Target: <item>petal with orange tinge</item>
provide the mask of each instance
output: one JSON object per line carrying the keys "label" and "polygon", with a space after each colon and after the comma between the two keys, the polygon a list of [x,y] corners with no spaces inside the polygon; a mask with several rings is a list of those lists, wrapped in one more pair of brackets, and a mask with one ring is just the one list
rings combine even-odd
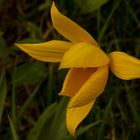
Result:
{"label": "petal with orange tinge", "polygon": [[60,68],[85,68],[90,67],[90,68],[103,66],[109,63],[109,59],[107,55],[98,47],[94,46],[93,45],[88,43],[82,42],[83,43],[78,43],[74,45],[65,53],[62,61],[60,65]]}
{"label": "petal with orange tinge", "polygon": [[105,66],[97,68],[96,72],[93,73],[84,84],[80,89],[75,95],[72,99],[70,103],[69,102],[69,107],[75,107],[82,106],[89,103],[97,97],[104,91],[108,78],[108,65]]}
{"label": "petal with orange tinge", "polygon": [[69,108],[69,107],[67,108],[66,117],[66,124],[68,129],[70,133],[70,134],[74,135],[75,131],[77,127],[84,119],[88,114],[90,111],[92,107],[95,102],[95,100],[85,105],[77,107]]}
{"label": "petal with orange tinge", "polygon": [[129,80],[133,79],[140,78],[140,59],[138,59],[127,54],[123,52],[122,52],[117,51],[113,52],[109,54],[110,62],[110,68],[113,74],[117,76],[119,78],[125,80]]}
{"label": "petal with orange tinge", "polygon": [[73,97],[80,89],[88,79],[96,70],[96,68],[73,68],[69,70],[68,74],[67,74],[63,84],[63,87],[61,92],[60,95],[64,96],[68,96]]}
{"label": "petal with orange tinge", "polygon": [[86,31],[74,22],[59,12],[56,7],[54,3],[53,2],[51,9],[51,16],[53,25],[56,30],[66,38],[72,42],[74,43],[81,42],[88,42],[93,44],[97,46],[98,46],[97,42],[93,39],[91,35]]}
{"label": "petal with orange tinge", "polygon": [[16,44],[16,46],[17,46],[22,50],[34,58],[41,61],[48,62],[59,62],[61,61],[64,54],[72,45],[72,43],[64,41],[52,40],[53,41],[44,42],[44,43],[28,44]]}

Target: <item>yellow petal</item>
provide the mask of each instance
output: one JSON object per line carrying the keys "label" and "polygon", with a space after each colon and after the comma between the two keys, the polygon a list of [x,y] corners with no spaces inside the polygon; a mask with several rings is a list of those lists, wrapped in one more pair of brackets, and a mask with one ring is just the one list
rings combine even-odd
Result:
{"label": "yellow petal", "polygon": [[60,68],[65,68],[80,67],[80,68],[83,67],[83,68],[90,67],[98,67],[103,66],[109,63],[109,59],[107,55],[98,47],[91,45],[93,44],[87,44],[89,43],[81,42],[83,43],[78,43],[76,44],[72,47],[65,53],[62,61],[60,65]]}
{"label": "yellow petal", "polygon": [[127,54],[122,52],[116,51],[117,52],[113,52],[109,54],[110,62],[110,68],[111,70],[114,74],[115,75],[119,78],[121,79],[128,80],[138,78],[140,78],[140,60]]}
{"label": "yellow petal", "polygon": [[80,89],[72,99],[70,102],[69,107],[76,107],[84,105],[89,103],[102,93],[104,91],[108,78],[108,65],[105,66],[97,68],[96,72],[93,73]]}
{"label": "yellow petal", "polygon": [[64,96],[68,96],[73,97],[79,90],[88,79],[96,70],[95,68],[85,68],[87,69],[81,68],[73,68],[69,70],[68,74],[67,74],[63,84],[63,87],[61,92],[60,95]]}
{"label": "yellow petal", "polygon": [[70,133],[70,134],[74,135],[75,131],[77,127],[83,120],[88,114],[90,111],[95,101],[95,100],[90,103],[79,107],[68,108],[70,107],[67,108],[66,119],[66,124],[68,129]]}
{"label": "yellow petal", "polygon": [[78,25],[68,18],[59,12],[55,6],[55,5],[53,2],[51,9],[51,16],[53,25],[56,30],[66,38],[72,42],[74,43],[79,42],[87,42],[95,44],[93,45],[98,45],[96,41],[94,40],[90,34]]}
{"label": "yellow petal", "polygon": [[45,43],[29,44],[16,44],[18,47],[31,56],[36,59],[41,61],[48,62],[59,62],[61,61],[64,54],[72,45],[72,43],[63,41],[53,40],[52,41],[44,42]]}

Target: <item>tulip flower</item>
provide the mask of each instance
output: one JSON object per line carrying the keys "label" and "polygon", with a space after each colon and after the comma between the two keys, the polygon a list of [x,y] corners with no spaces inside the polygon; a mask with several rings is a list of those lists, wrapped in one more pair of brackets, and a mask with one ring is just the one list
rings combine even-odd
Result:
{"label": "tulip flower", "polygon": [[123,52],[117,51],[111,52],[110,54],[106,54],[102,51],[100,47],[93,37],[86,31],[81,27],[65,16],[58,11],[54,3],[53,2],[51,9],[51,16],[53,27],[63,36],[69,41],[52,40],[47,42],[34,44],[16,44],[19,48],[28,54],[32,57],[38,60],[46,62],[60,62],[60,66],[59,69],[68,68],[69,70],[64,81],[62,89],[59,95],[65,96],[69,96],[70,100],[67,107],[66,116],[66,124],[69,131],[74,136],[75,131],[78,126],[88,114],[93,106],[97,97],[104,91],[108,78],[108,73],[110,69],[114,75],[121,79],[126,80],[140,78],[140,60],[127,54]]}

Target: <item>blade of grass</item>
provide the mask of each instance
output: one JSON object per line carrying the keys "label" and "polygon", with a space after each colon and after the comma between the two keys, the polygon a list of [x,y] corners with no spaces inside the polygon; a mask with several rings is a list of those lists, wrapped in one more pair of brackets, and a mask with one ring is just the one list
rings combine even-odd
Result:
{"label": "blade of grass", "polygon": [[115,33],[113,33],[113,35],[115,43],[115,47],[117,51],[121,51],[121,49],[119,48],[121,48],[119,44],[118,40]]}
{"label": "blade of grass", "polygon": [[98,41],[100,44],[106,31],[108,27],[112,17],[114,13],[118,7],[120,3],[120,0],[116,1],[116,2],[113,8],[112,9],[112,10],[109,15],[105,23],[101,29],[98,37]]}
{"label": "blade of grass", "polygon": [[111,132],[111,140],[115,140],[116,136],[115,129],[115,121],[114,123],[115,119],[114,121],[114,115],[112,111],[110,112],[111,120],[112,129]]}
{"label": "blade of grass", "polygon": [[89,129],[98,124],[102,122],[100,119],[99,121],[97,121],[86,126],[82,127],[79,128],[75,134],[77,136],[81,135],[82,134],[88,130]]}
{"label": "blade of grass", "polygon": [[1,123],[2,118],[4,107],[5,101],[7,93],[7,85],[5,75],[6,74],[2,73],[0,79],[0,125]]}
{"label": "blade of grass", "polygon": [[19,112],[18,111],[17,120],[18,122],[22,117],[32,102],[36,95],[39,89],[42,82],[35,88],[35,90],[33,92],[28,98],[22,106]]}
{"label": "blade of grass", "polygon": [[[16,89],[15,91],[16,87],[16,85],[14,82],[12,85],[12,91],[11,104],[11,116],[12,122],[15,128],[16,124],[16,100],[15,102],[16,98],[15,100],[16,96]],[[15,67],[12,75],[12,79],[13,81],[16,73],[16,66]]]}
{"label": "blade of grass", "polygon": [[12,140],[18,140],[18,136],[15,129],[14,125],[10,117],[8,116],[9,121],[10,125],[11,134],[12,136]]}
{"label": "blade of grass", "polygon": [[129,1],[125,0],[124,1],[125,3],[134,21],[136,22],[139,27],[140,27],[140,23],[139,19],[138,19],[136,14],[132,8],[129,3]]}
{"label": "blade of grass", "polygon": [[100,28],[101,24],[101,11],[100,7],[97,11],[97,33],[99,37]]}
{"label": "blade of grass", "polygon": [[136,109],[136,108],[132,102],[132,98],[130,96],[131,91],[129,87],[126,82],[124,82],[125,86],[125,88],[127,95],[128,102],[132,113],[132,115],[134,119],[139,130],[140,132],[140,117],[137,112]]}
{"label": "blade of grass", "polygon": [[103,121],[98,120],[100,121],[97,121],[88,125],[87,125],[83,127],[81,127],[76,131],[75,136],[75,137],[71,135],[70,134],[63,138],[63,140],[72,140],[80,135],[84,133],[88,130],[94,126],[95,126]]}
{"label": "blade of grass", "polygon": [[53,100],[53,96],[51,96],[55,93],[53,91],[54,89],[54,85],[53,87],[54,83],[54,78],[55,80],[54,73],[54,69],[56,65],[52,64],[50,64],[49,67],[48,77],[48,81],[47,90],[46,90],[48,95],[47,100],[48,100],[48,104],[51,104]]}
{"label": "blade of grass", "polygon": [[[103,119],[104,121],[107,120],[107,117],[109,113],[112,103],[112,98],[110,98],[109,102],[104,113]],[[102,140],[102,139],[104,128],[105,123],[102,123],[99,128],[98,133],[98,135],[97,140]]]}
{"label": "blade of grass", "polygon": [[126,122],[128,121],[126,116],[123,110],[123,107],[120,102],[119,99],[116,99],[115,101],[116,105],[119,110],[123,120]]}

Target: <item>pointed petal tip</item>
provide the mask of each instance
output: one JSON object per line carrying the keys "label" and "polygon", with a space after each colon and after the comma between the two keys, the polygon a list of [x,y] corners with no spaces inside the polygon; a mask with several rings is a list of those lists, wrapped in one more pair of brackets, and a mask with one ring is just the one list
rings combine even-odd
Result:
{"label": "pointed petal tip", "polygon": [[55,5],[55,2],[53,0],[52,5]]}
{"label": "pointed petal tip", "polygon": [[29,45],[30,44],[20,44],[16,43],[13,45],[15,45],[20,48],[23,48]]}
{"label": "pointed petal tip", "polygon": [[51,10],[56,9],[55,2],[53,1],[52,3]]}
{"label": "pointed petal tip", "polygon": [[58,68],[58,70],[64,69],[63,68],[61,62]]}
{"label": "pointed petal tip", "polygon": [[63,36],[67,39],[74,43],[81,42],[85,41],[93,44],[98,46],[98,44],[92,36],[85,30],[76,23],[67,17],[62,14],[57,8],[55,5],[55,4],[53,1],[51,8],[51,16],[53,27]]}
{"label": "pointed petal tip", "polygon": [[26,46],[27,45],[15,43],[14,45],[24,51],[23,49],[25,45]]}
{"label": "pointed petal tip", "polygon": [[59,13],[59,12],[57,8],[54,1],[52,3],[51,9],[50,13],[51,11],[51,17],[52,17],[56,14],[54,13]]}
{"label": "pointed petal tip", "polygon": [[63,96],[63,91],[62,91],[57,95],[62,96]]}
{"label": "pointed petal tip", "polygon": [[20,48],[20,44],[16,43],[14,43],[15,46],[19,48]]}
{"label": "pointed petal tip", "polygon": [[18,47],[20,46],[20,44],[16,43],[13,44]]}
{"label": "pointed petal tip", "polygon": [[75,136],[75,132],[78,126],[85,118],[88,114],[92,108],[95,102],[95,100],[92,101],[92,102],[83,106],[71,108],[67,108],[66,118],[66,122],[68,130],[71,135]]}
{"label": "pointed petal tip", "polygon": [[15,45],[21,49],[21,50],[25,52],[32,57],[38,60],[45,62],[60,62],[62,59],[64,54],[69,48],[72,44],[69,42],[56,40],[52,40],[50,41],[41,43],[22,44],[17,44]]}
{"label": "pointed petal tip", "polygon": [[61,62],[58,68],[58,70],[69,68],[67,67],[62,63]]}

